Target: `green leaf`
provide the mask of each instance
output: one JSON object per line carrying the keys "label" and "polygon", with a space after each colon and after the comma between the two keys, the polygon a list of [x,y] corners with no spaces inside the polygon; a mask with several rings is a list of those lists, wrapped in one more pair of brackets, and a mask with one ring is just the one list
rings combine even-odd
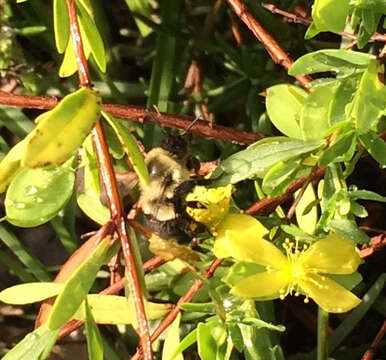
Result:
{"label": "green leaf", "polygon": [[16,136],[21,139],[25,137],[34,127],[33,123],[23,112],[21,108],[16,108],[4,106],[0,106],[0,124],[4,125],[4,126]]}
{"label": "green leaf", "polygon": [[71,197],[75,179],[74,171],[64,167],[24,169],[17,174],[10,185],[5,198],[5,205],[7,221],[17,226],[24,227],[34,227],[42,224],[52,219],[61,210]]}
{"label": "green leaf", "polygon": [[308,28],[305,34],[304,38],[306,39],[310,39],[316,36],[316,35],[320,33],[320,31],[316,26],[314,22],[312,22],[310,26]]}
{"label": "green leaf", "polygon": [[289,70],[288,73],[293,76],[304,74],[311,74],[321,72],[332,71],[340,73],[351,72],[357,68],[359,70],[364,70],[375,57],[374,55],[347,50],[327,49],[325,50],[321,50],[307,54],[296,60]]}
{"label": "green leaf", "polygon": [[239,261],[232,266],[229,270],[225,277],[222,279],[225,283],[231,287],[238,283],[240,281],[247,277],[251,276],[257,273],[263,272],[266,270],[264,266],[255,263],[251,263],[242,261]]}
{"label": "green leaf", "polygon": [[88,358],[94,360],[103,360],[103,347],[102,338],[98,328],[95,322],[89,305],[86,298],[84,305],[86,315],[85,320],[85,332],[87,343]]}
{"label": "green leaf", "polygon": [[305,242],[312,243],[314,242],[314,238],[310,235],[306,233],[301,229],[295,225],[293,224],[289,225],[280,225],[280,228],[285,232],[293,237]]}
{"label": "green leaf", "polygon": [[349,9],[349,0],[341,0],[337,1],[333,0],[315,0],[314,4],[312,8],[312,18],[316,28],[320,31],[325,31],[340,32],[344,30],[345,24]]}
{"label": "green leaf", "polygon": [[[244,353],[246,360],[275,360],[276,358],[272,349],[272,344],[268,333],[265,328],[259,329],[255,326],[247,325],[241,323],[237,326],[239,326],[242,336],[244,344]],[[241,308],[245,313],[249,317],[258,319],[260,317],[255,308],[253,300],[247,300],[242,304]]]}
{"label": "green leaf", "polygon": [[[371,37],[372,34],[368,32],[367,32],[364,21],[361,19],[363,21],[361,21],[358,33],[358,48],[361,49],[366,45]],[[363,12],[365,11],[361,9],[360,12],[361,14],[361,18],[363,18]]]}
{"label": "green leaf", "polygon": [[109,236],[102,240],[98,246],[91,252],[85,260],[72,274],[64,284],[62,289],[58,295],[52,308],[46,323],[49,329],[59,329],[65,322],[71,318],[82,303],[95,280],[96,275],[102,265],[108,262],[110,259],[116,252],[119,245],[117,241],[113,244],[111,244],[111,237]]}
{"label": "green leaf", "polygon": [[345,132],[342,136],[338,136],[336,139],[323,154],[319,161],[320,165],[323,166],[327,165],[330,163],[346,161],[352,160],[351,159],[354,154],[356,147],[356,130]]}
{"label": "green leaf", "polygon": [[168,329],[167,332],[162,353],[162,360],[173,360],[171,359],[183,360],[184,358],[181,353],[175,354],[176,353],[175,349],[180,345],[180,339],[179,335],[180,329],[181,313],[179,313]]}
{"label": "green leaf", "polygon": [[[186,293],[193,284],[197,279],[195,275],[191,272],[189,272],[184,274],[174,283],[173,284],[173,292],[178,295],[181,296]],[[195,301],[208,301],[209,296],[208,293],[208,287],[205,283],[197,293],[193,299]]]}
{"label": "green leaf", "polygon": [[215,314],[215,308],[212,302],[209,302],[205,303],[183,303],[179,306],[183,311],[188,312],[200,312],[210,314]]}
{"label": "green leaf", "polygon": [[361,205],[354,201],[351,201],[350,206],[350,210],[351,214],[355,216],[360,218],[364,218],[368,217],[368,213],[365,207]]}
{"label": "green leaf", "polygon": [[[70,37],[67,44],[62,63],[59,69],[59,76],[62,77],[68,77],[76,73],[77,69],[77,65],[75,51],[74,51],[72,42]],[[85,56],[87,60],[89,55],[90,54],[85,52]]]}
{"label": "green leaf", "polygon": [[[359,139],[361,143],[364,147],[371,155],[380,165],[386,165],[386,143],[383,139],[379,138],[377,134],[372,131],[370,131],[366,133],[359,136]],[[1,168],[1,163],[0,166]]]}
{"label": "green leaf", "polygon": [[89,88],[83,87],[75,92],[64,97],[56,107],[48,112],[41,115],[36,119],[37,125],[33,131],[25,138],[26,143],[24,155],[21,162],[23,166],[32,167],[40,167],[49,164],[60,164],[67,160],[72,154],[82,143],[91,130],[94,125],[99,119],[101,104],[101,99],[98,92]]}
{"label": "green leaf", "polygon": [[94,16],[93,8],[92,8],[90,0],[76,0],[76,4],[81,4],[82,6],[86,11],[91,18],[95,17]]}
{"label": "green leaf", "polygon": [[350,191],[348,192],[348,196],[353,199],[369,200],[382,202],[386,202],[386,197],[380,195],[374,192],[366,190],[353,190],[355,191]]}
{"label": "green leaf", "polygon": [[263,177],[268,170],[274,165],[281,161],[287,161],[317,149],[323,145],[325,141],[319,140],[304,141],[283,137],[272,137],[272,138],[260,140],[246,149],[232,155],[221,163],[212,174],[213,186],[219,186],[231,183],[233,184],[251,177]]}
{"label": "green leaf", "polygon": [[22,282],[26,283],[28,282],[32,282],[36,280],[36,278],[30,273],[21,265],[20,265],[18,261],[14,260],[7,252],[0,249],[0,262],[2,263],[9,269],[10,273],[14,275],[19,278]]}
{"label": "green leaf", "polygon": [[[89,294],[87,297],[87,301],[90,307],[92,316],[97,324],[134,324],[136,321],[136,317],[135,312],[132,311],[132,307],[129,300],[123,296],[93,294]],[[161,303],[156,303],[145,301],[145,309],[148,320],[155,320],[163,317],[171,308],[169,304]],[[86,316],[84,307],[82,305],[73,316],[75,319],[84,321]]]}
{"label": "green leaf", "polygon": [[328,225],[329,228],[334,231],[341,236],[348,239],[352,240],[354,243],[359,244],[369,243],[370,239],[363,231],[358,228],[357,224],[353,220],[341,219],[334,219],[329,222]]}
{"label": "green leaf", "polygon": [[216,321],[212,321],[207,323],[199,323],[197,327],[197,332],[198,354],[202,360],[220,360],[224,359],[226,351],[227,330],[225,325]]}
{"label": "green leaf", "polygon": [[271,197],[275,197],[281,195],[292,181],[295,177],[297,172],[299,169],[301,160],[297,159],[289,160],[284,162],[280,162],[270,168],[264,177],[262,185],[262,188],[265,193]]}
{"label": "green leaf", "polygon": [[368,132],[371,128],[375,126],[383,114],[386,106],[386,86],[378,79],[378,66],[376,60],[370,63],[363,75],[359,85],[359,89],[355,97],[351,111],[351,116],[354,117],[358,131],[361,134]]}
{"label": "green leaf", "polygon": [[82,154],[81,152],[82,162],[86,165],[77,172],[77,203],[84,213],[94,221],[102,225],[106,223],[110,218],[110,211],[101,201],[101,188],[99,180],[99,168],[93,148],[91,137],[88,137],[84,143]]}
{"label": "green leaf", "polygon": [[103,41],[101,37],[93,19],[89,14],[82,4],[79,2],[77,4],[79,24],[82,32],[82,39],[87,38],[90,48],[91,53],[96,63],[100,70],[104,73],[106,70],[106,58],[104,46]]}
{"label": "green leaf", "polygon": [[232,342],[237,351],[240,351],[238,352],[242,353],[244,348],[244,343],[240,328],[239,328],[238,324],[230,322],[231,323],[227,323],[227,326],[228,332],[232,340]]}
{"label": "green leaf", "polygon": [[[318,211],[316,205],[313,206],[307,214],[305,214],[305,210],[311,203],[315,203],[316,197],[313,187],[311,182],[307,187],[304,193],[296,207],[296,217],[298,225],[302,230],[309,234],[313,234],[315,230],[318,218]],[[296,197],[300,190],[293,195]]]}
{"label": "green leaf", "polygon": [[111,155],[115,159],[119,160],[123,158],[125,156],[125,152],[115,132],[109,124],[104,121],[103,124],[104,133],[109,147],[109,151]]}
{"label": "green leaf", "polygon": [[293,138],[302,139],[302,135],[299,124],[300,112],[306,100],[308,93],[299,87],[286,84],[279,84],[271,87],[267,89],[266,105],[268,114],[271,121],[275,126],[279,130],[285,135]]}
{"label": "green leaf", "polygon": [[78,245],[78,237],[76,233],[75,225],[77,208],[76,204],[76,200],[74,194],[72,195],[69,201],[63,209],[51,220],[51,224],[59,239],[62,244],[68,253],[71,254],[77,249]]}
{"label": "green leaf", "polygon": [[249,325],[254,327],[258,329],[263,328],[265,328],[271,330],[282,332],[284,332],[286,328],[282,325],[275,325],[255,317],[245,317],[242,321],[243,324]]}
{"label": "green leaf", "polygon": [[352,0],[351,2],[351,6],[353,6],[357,8],[363,8],[367,9],[384,14],[386,13],[386,1],[384,0]]}
{"label": "green leaf", "polygon": [[10,304],[17,305],[21,305],[33,303],[42,301],[48,298],[55,296],[59,293],[63,286],[63,284],[56,283],[52,282],[37,282],[33,283],[29,283],[16,285],[5,289],[0,292],[0,301]]}
{"label": "green leaf", "polygon": [[34,257],[22,242],[9,230],[0,223],[0,239],[12,252],[20,261],[22,263],[27,267],[28,271],[32,273],[39,281],[45,281],[43,282],[51,281],[52,277],[45,267],[38,259]]}
{"label": "green leaf", "polygon": [[367,33],[372,34],[375,32],[377,24],[375,17],[375,15],[373,11],[365,9],[363,9],[362,12],[362,20],[363,26],[364,26]]}
{"label": "green leaf", "polygon": [[149,185],[149,176],[146,164],[137,144],[130,133],[126,127],[125,127],[116,119],[110,114],[102,110],[102,115],[108,122],[115,132],[122,145],[123,148],[140,180],[143,185]]}
{"label": "green leaf", "polygon": [[77,201],[78,205],[87,216],[91,219],[97,223],[101,225],[105,224],[110,218],[110,212],[108,208],[101,203],[99,198],[94,195],[88,194],[79,194],[77,197]]}
{"label": "green leaf", "polygon": [[4,360],[40,360],[45,359],[48,355],[55,342],[60,329],[52,330],[48,329],[45,325],[43,325],[36,329],[32,332],[28,334],[1,359]]}
{"label": "green leaf", "polygon": [[188,334],[184,337],[184,338],[178,345],[173,354],[172,353],[169,360],[173,360],[186,349],[190,346],[197,341],[197,328],[193,330]]}
{"label": "green leaf", "polygon": [[[142,16],[150,19],[150,8],[148,0],[125,0],[126,3],[132,13],[135,13],[143,15]],[[145,23],[136,17],[135,16],[135,21],[138,28],[142,36],[145,37],[150,33],[152,32],[152,28],[151,28]]]}
{"label": "green leaf", "polygon": [[362,277],[360,273],[356,272],[355,272],[351,274],[340,275],[332,274],[328,274],[328,277],[332,279],[338,283],[342,286],[349,290],[351,290],[355,287],[362,281]]}
{"label": "green leaf", "polygon": [[[70,36],[65,52],[63,60],[61,65],[59,69],[59,77],[68,77],[72,75],[77,72],[78,68],[76,57],[71,36]],[[85,57],[87,59],[89,58],[91,51],[90,45],[86,35],[85,35],[83,27],[80,27],[80,31]]]}
{"label": "green leaf", "polygon": [[358,76],[351,76],[344,79],[342,79],[330,104],[329,115],[329,124],[332,126],[340,122],[345,120],[346,116],[346,107],[352,100],[358,87]]}
{"label": "green leaf", "polygon": [[13,33],[22,36],[27,36],[25,37],[31,36],[35,36],[40,34],[46,31],[47,29],[47,27],[43,26],[24,26],[26,27],[19,28],[15,28]]}
{"label": "green leaf", "polygon": [[321,139],[325,137],[330,126],[328,120],[328,113],[330,104],[335,95],[337,88],[337,84],[329,84],[329,85],[318,87],[308,96],[301,112],[300,119],[300,127],[305,140]]}
{"label": "green leaf", "polygon": [[340,344],[351,332],[354,328],[370,309],[374,302],[380,294],[385,284],[386,280],[386,274],[382,273],[377,279],[371,287],[367,292],[362,298],[364,301],[361,302],[345,319],[334,331],[328,338],[328,354],[332,353]]}
{"label": "green leaf", "polygon": [[[105,358],[109,360],[123,360],[117,351],[115,344],[114,339],[108,340],[106,338],[102,333],[102,338],[104,353]],[[112,343],[113,341],[113,345]]]}
{"label": "green leaf", "polygon": [[54,0],[53,3],[54,32],[55,36],[55,42],[58,53],[63,53],[66,49],[70,36],[70,28],[68,12],[67,6],[65,0]]}

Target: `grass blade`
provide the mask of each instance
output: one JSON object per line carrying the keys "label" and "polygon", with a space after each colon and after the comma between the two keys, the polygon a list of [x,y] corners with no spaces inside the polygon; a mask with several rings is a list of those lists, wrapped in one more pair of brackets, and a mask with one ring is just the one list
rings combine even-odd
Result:
{"label": "grass blade", "polygon": [[0,239],[4,244],[10,248],[10,249],[17,257],[30,271],[39,281],[51,281],[52,277],[43,264],[29,252],[29,251],[19,240],[13,233],[1,224],[0,225]]}

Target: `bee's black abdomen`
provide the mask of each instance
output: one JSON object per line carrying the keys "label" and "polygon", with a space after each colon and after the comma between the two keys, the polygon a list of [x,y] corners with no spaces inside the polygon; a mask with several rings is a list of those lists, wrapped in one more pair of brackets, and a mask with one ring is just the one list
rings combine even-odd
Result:
{"label": "bee's black abdomen", "polygon": [[187,244],[193,239],[193,235],[190,229],[191,222],[188,218],[182,217],[178,217],[174,219],[166,221],[160,221],[151,216],[147,216],[147,224],[150,230],[162,238],[166,240],[171,239],[175,239],[178,243],[183,244]]}

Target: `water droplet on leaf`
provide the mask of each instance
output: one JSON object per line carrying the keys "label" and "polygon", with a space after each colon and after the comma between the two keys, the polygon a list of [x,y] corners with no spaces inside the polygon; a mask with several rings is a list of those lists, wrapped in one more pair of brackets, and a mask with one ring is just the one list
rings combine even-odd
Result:
{"label": "water droplet on leaf", "polygon": [[24,190],[24,193],[27,195],[32,195],[36,194],[37,190],[37,187],[32,185],[27,186]]}

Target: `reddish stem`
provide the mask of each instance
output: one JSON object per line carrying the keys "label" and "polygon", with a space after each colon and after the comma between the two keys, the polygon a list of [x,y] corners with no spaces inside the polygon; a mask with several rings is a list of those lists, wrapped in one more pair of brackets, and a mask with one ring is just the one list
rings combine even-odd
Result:
{"label": "reddish stem", "polygon": [[[127,233],[126,223],[117,184],[106,141],[101,120],[95,126],[92,132],[94,144],[96,150],[98,163],[103,185],[105,189],[107,199],[111,216],[121,241],[121,246],[129,279],[129,284],[135,307],[139,328],[140,343],[145,360],[153,360],[150,337],[140,282],[136,269],[133,249]],[[80,86],[91,86],[91,81],[85,56],[76,11],[74,0],[66,0],[68,9],[70,25],[70,30],[77,63]]]}
{"label": "reddish stem", "polygon": [[[203,284],[202,280],[196,280],[186,293],[179,299],[176,305],[168,314],[158,326],[152,334],[151,339],[152,342],[156,340],[170,325],[181,311],[179,307],[182,303],[190,302],[202,286]],[[206,278],[211,278],[216,270],[222,263],[223,259],[217,259],[213,261],[210,267],[206,270],[205,275]],[[138,360],[142,358],[141,354],[138,350],[131,358],[131,360]]]}
{"label": "reddish stem", "polygon": [[[71,320],[65,324],[62,328],[58,337],[58,339],[62,339],[62,338],[67,336],[71,333],[78,328],[83,325],[82,321],[75,320]],[[144,273],[149,272],[165,263],[164,259],[159,256],[155,256],[143,264]],[[119,281],[111,285],[99,293],[105,295],[111,295],[116,294],[124,288],[125,284],[125,278],[121,278]]]}
{"label": "reddish stem", "polygon": [[385,233],[382,233],[382,234],[375,236],[371,238],[371,247],[369,247],[365,246],[361,249],[359,254],[361,258],[366,258],[372,255],[386,246],[386,237]]}
{"label": "reddish stem", "polygon": [[245,213],[249,214],[253,214],[258,213],[262,215],[268,214],[274,211],[277,206],[290,199],[293,193],[302,188],[303,184],[306,182],[310,182],[315,180],[323,176],[327,168],[323,167],[319,168],[309,176],[307,177],[296,180],[289,186],[285,193],[275,198],[268,197],[258,201],[247,209],[246,208]]}
{"label": "reddish stem", "polygon": [[80,34],[80,30],[78,22],[75,4],[73,0],[66,0],[68,11],[70,23],[70,30],[74,51],[75,51],[78,70],[79,84],[84,87],[91,86],[91,82],[86,58],[84,53],[81,35]]}
{"label": "reddish stem", "polygon": [[105,190],[112,219],[114,222],[121,241],[121,245],[127,273],[129,278],[129,284],[135,307],[139,328],[140,341],[143,353],[146,360],[152,360],[152,352],[149,331],[146,316],[140,281],[136,269],[133,248],[128,236],[125,218],[119,194],[117,183],[114,174],[114,170],[110,160],[110,157],[103,130],[103,126],[100,121],[95,127],[92,133],[99,166],[99,168]]}
{"label": "reddish stem", "polygon": [[[140,122],[147,121],[163,126],[177,128],[185,131],[195,118],[194,117],[177,115],[153,111],[149,111],[142,107],[129,105],[109,104],[104,104],[103,109],[108,112],[117,117],[126,119],[135,120]],[[253,133],[239,130],[228,127],[217,125],[209,126],[207,121],[197,120],[188,132],[195,134],[224,141],[228,141],[242,145],[249,145],[265,137],[265,135],[258,133]],[[0,91],[0,104],[10,106],[48,110],[57,105],[60,100],[59,98],[52,96],[22,95],[13,94]]]}
{"label": "reddish stem", "polygon": [[[278,14],[295,23],[299,23],[305,25],[310,25],[312,22],[312,20],[300,15],[288,12],[283,10],[272,4],[262,4],[262,6],[274,14]],[[386,34],[375,33],[369,40],[369,42],[379,41],[384,43],[386,40]],[[338,32],[339,36],[345,37],[352,40],[354,45],[358,42],[358,36],[347,32]]]}
{"label": "reddish stem", "polygon": [[385,319],[381,328],[377,334],[375,338],[371,344],[369,349],[366,351],[361,360],[369,360],[373,359],[375,353],[377,348],[379,345],[383,337],[385,336],[386,332],[386,321]]}
{"label": "reddish stem", "polygon": [[[253,33],[256,37],[264,46],[275,63],[282,65],[287,71],[292,65],[293,61],[288,55],[276,41],[260,24],[246,8],[244,4],[239,0],[226,0],[231,8],[235,13],[247,26]],[[308,76],[300,75],[294,76],[302,86],[306,88],[307,84],[313,80]]]}

